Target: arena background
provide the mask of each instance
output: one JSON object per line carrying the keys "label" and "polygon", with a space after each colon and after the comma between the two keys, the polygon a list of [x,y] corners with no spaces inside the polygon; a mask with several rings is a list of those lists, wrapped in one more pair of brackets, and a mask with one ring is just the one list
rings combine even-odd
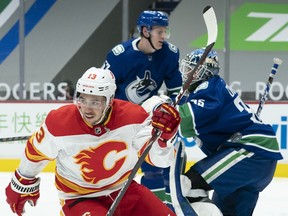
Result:
{"label": "arena background", "polygon": [[[287,0],[260,0],[256,1],[234,0],[180,0],[160,1],[146,0],[142,1],[124,0],[87,0],[83,1],[73,0],[1,0],[0,7],[0,138],[30,135],[41,122],[49,110],[69,102],[58,96],[65,82],[69,81],[74,86],[77,80],[85,70],[92,66],[100,67],[103,62],[108,51],[118,43],[132,36],[137,36],[135,29],[136,19],[141,11],[147,9],[166,10],[170,15],[170,23],[172,34],[169,40],[179,48],[181,59],[192,50],[206,45],[207,32],[202,15],[203,8],[207,5],[211,5],[215,10],[218,22],[219,35],[214,48],[218,52],[221,69],[220,73],[231,86],[240,93],[245,101],[250,101],[251,106],[256,107],[271,69],[274,57],[282,58],[283,62],[275,78],[266,104],[261,115],[264,120],[273,125],[276,132],[284,158],[277,168],[276,175],[288,177],[287,160],[287,132],[288,60],[287,56],[288,46],[288,5]],[[17,167],[25,142],[9,143],[0,142],[0,171],[11,171]],[[189,160],[192,163],[203,156],[192,143],[188,144]],[[46,171],[52,171],[54,164],[47,166]]]}

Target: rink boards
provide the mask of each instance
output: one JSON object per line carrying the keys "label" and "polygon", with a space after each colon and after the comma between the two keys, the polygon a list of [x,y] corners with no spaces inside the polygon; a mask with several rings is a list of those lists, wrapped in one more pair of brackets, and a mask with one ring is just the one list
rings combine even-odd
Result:
{"label": "rink boards", "polygon": [[[18,102],[1,102],[0,119],[0,138],[9,137],[27,136],[33,133],[39,126],[50,110],[55,109],[66,104],[62,102],[29,102],[24,103]],[[287,112],[288,108],[288,103],[284,102],[266,102],[261,114],[261,117],[264,122],[271,124],[275,131],[278,139],[281,152],[283,155],[284,159],[279,162],[275,175],[278,177],[288,177],[288,150],[287,146],[288,114]],[[20,141],[18,142],[0,142],[0,171],[13,171],[18,166],[20,159],[19,160],[25,146],[25,141]],[[204,157],[204,155],[195,144],[194,139],[188,139],[186,144],[187,160],[188,162],[187,167],[200,159]],[[54,170],[56,164],[52,162],[43,170],[49,172]],[[252,109],[257,110],[257,103],[253,102],[249,102],[249,104]]]}

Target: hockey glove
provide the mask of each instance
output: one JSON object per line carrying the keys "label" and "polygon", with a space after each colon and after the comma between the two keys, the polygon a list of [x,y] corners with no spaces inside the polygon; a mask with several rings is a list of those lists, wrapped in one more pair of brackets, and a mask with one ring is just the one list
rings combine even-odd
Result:
{"label": "hockey glove", "polygon": [[160,106],[164,103],[170,103],[172,102],[171,98],[165,95],[155,96],[155,95],[143,102],[142,106],[146,111],[147,112],[150,114],[154,111]]}
{"label": "hockey glove", "polygon": [[11,181],[9,184],[6,188],[6,195],[7,199],[6,200],[7,202],[10,206],[11,210],[19,216],[20,216],[25,212],[24,210],[24,206],[27,201],[32,206],[36,206],[37,201],[40,196],[39,189],[40,182],[40,178],[29,178],[22,176],[18,170],[16,170],[14,174],[13,173]]}
{"label": "hockey glove", "polygon": [[178,111],[172,106],[164,103],[158,108],[153,112],[152,121],[152,126],[156,129],[158,129],[162,131],[162,133],[159,138],[158,141],[159,146],[163,148],[168,147],[166,146],[171,147],[173,144],[174,139],[180,123],[181,119]]}

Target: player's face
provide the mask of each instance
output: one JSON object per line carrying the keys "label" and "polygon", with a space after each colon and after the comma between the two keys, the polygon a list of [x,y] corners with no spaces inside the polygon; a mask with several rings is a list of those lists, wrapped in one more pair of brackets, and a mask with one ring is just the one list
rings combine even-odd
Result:
{"label": "player's face", "polygon": [[93,125],[101,119],[99,118],[101,118],[106,105],[106,98],[103,96],[99,96],[84,94],[82,92],[77,100],[77,104],[80,111],[84,120],[91,125]]}
{"label": "player's face", "polygon": [[168,27],[158,26],[154,26],[150,32],[151,38],[153,45],[156,49],[161,49],[164,41],[169,38],[170,34],[170,29]]}

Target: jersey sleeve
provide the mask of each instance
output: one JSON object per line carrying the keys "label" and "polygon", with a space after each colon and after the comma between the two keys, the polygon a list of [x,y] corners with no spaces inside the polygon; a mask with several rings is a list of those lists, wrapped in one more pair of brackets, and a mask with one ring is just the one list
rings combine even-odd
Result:
{"label": "jersey sleeve", "polygon": [[[20,172],[25,176],[35,176],[40,173],[43,168],[51,161],[52,161],[56,158],[58,154],[58,150],[56,145],[54,145],[52,136],[47,128],[46,124],[44,122],[39,129],[30,137],[26,144],[26,146],[19,167]],[[49,115],[46,117],[49,118]]]}
{"label": "jersey sleeve", "polygon": [[175,95],[180,91],[182,84],[182,79],[181,74],[179,70],[179,49],[174,45],[168,42],[167,41],[168,46],[167,51],[168,49],[168,56],[167,61],[169,64],[169,70],[166,75],[165,78],[165,84],[167,88],[167,92],[168,96]]}
{"label": "jersey sleeve", "polygon": [[[113,72],[113,73],[116,78],[117,82],[121,82],[122,78],[123,71],[124,66],[123,68],[121,61],[122,58],[118,56],[114,56],[116,55],[112,52],[114,51],[110,51],[107,55],[106,59],[103,65],[102,66],[103,69],[108,69]],[[118,64],[118,68],[117,66]]]}
{"label": "jersey sleeve", "polygon": [[129,48],[131,44],[132,39],[125,42],[119,44],[112,48],[108,53],[106,57],[106,59],[102,66],[103,69],[108,69],[112,71],[116,79],[116,82],[119,83],[125,82],[126,77],[127,79],[127,74],[129,70],[129,65],[131,65],[133,61],[134,60],[130,58],[131,51]]}

